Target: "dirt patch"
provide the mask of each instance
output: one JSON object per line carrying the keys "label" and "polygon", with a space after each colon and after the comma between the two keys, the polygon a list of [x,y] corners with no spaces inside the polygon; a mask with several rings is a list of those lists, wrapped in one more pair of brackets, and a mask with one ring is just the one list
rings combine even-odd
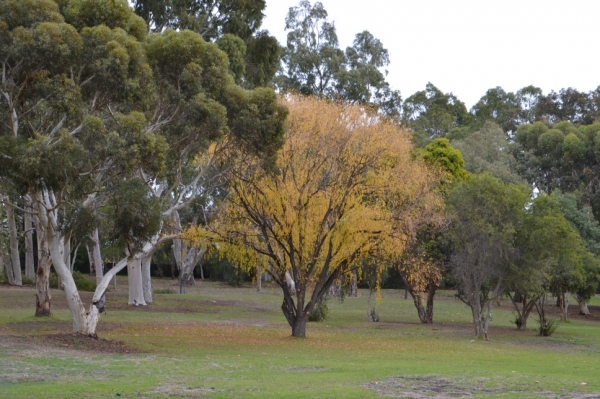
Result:
{"label": "dirt patch", "polygon": [[143,351],[132,347],[122,341],[111,340],[99,338],[93,338],[73,333],[71,334],[57,334],[47,335],[43,337],[49,344],[57,347],[73,349],[90,352],[97,352],[107,354],[134,354],[143,353]]}
{"label": "dirt patch", "polygon": [[121,341],[87,337],[79,334],[72,333],[70,334],[56,334],[24,336],[0,335],[0,347],[8,347],[22,351],[25,350],[32,353],[45,353],[50,349],[57,349],[67,351],[73,350],[87,352],[109,354],[136,354],[144,352]]}
{"label": "dirt patch", "polygon": [[562,399],[600,399],[600,393],[589,393],[567,392],[559,393],[547,391],[541,391],[533,392],[525,386],[521,389],[509,388],[503,384],[496,384],[491,387],[490,380],[486,378],[469,378],[465,377],[447,378],[427,376],[400,376],[390,377],[386,381],[366,383],[363,387],[374,390],[382,397],[414,399],[444,399],[471,398],[496,394],[509,395],[517,397],[533,393],[543,398]]}

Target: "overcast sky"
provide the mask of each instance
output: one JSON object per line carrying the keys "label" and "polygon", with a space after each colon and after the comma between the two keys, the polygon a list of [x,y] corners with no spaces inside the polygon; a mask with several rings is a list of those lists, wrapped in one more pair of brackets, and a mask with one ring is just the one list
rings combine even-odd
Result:
{"label": "overcast sky", "polygon": [[[335,22],[341,49],[351,44],[356,33],[367,30],[380,40],[389,51],[391,60],[388,79],[393,88],[401,90],[403,99],[423,88],[430,81],[444,92],[452,92],[470,108],[489,88],[500,86],[511,92],[531,84],[542,88],[545,93],[570,86],[583,91],[593,90],[600,85],[600,0],[331,0],[321,0],[331,19]],[[266,16],[262,27],[269,30],[283,45],[286,41],[285,17],[289,8],[299,4],[299,0],[267,0]]]}

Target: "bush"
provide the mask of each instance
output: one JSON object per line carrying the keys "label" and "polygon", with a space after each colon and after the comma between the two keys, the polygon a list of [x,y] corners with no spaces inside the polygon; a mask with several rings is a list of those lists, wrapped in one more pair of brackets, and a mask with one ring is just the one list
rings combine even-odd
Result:
{"label": "bush", "polygon": [[[96,291],[96,282],[89,279],[83,274],[75,270],[72,275],[76,286],[79,291],[92,292]],[[58,289],[58,277],[56,273],[51,273],[49,282],[50,288]]]}
{"label": "bush", "polygon": [[369,318],[371,322],[379,322],[380,319],[379,318],[378,313],[376,308],[371,308],[369,312]]}
{"label": "bush", "polygon": [[35,281],[25,276],[22,276],[22,284],[25,285],[35,285]]}
{"label": "bush", "polygon": [[175,292],[173,289],[169,288],[161,288],[157,289],[154,289],[153,292],[155,294],[175,294]]}
{"label": "bush", "polygon": [[320,322],[325,320],[329,311],[327,304],[328,297],[324,296],[315,306],[308,319],[309,322]]}
{"label": "bush", "polygon": [[550,336],[555,332],[558,327],[558,320],[554,319],[548,319],[544,318],[540,320],[540,324],[539,331],[540,336]]}

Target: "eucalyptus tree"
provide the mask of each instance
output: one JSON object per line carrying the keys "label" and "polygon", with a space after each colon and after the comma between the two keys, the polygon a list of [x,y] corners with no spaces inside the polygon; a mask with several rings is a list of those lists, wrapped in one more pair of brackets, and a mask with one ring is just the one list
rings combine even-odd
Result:
{"label": "eucalyptus tree", "polygon": [[234,74],[237,83],[249,88],[265,86],[270,83],[277,70],[280,61],[281,49],[277,40],[266,31],[260,29],[264,16],[263,12],[266,6],[265,0],[134,0],[134,11],[148,21],[150,32],[159,33],[167,29],[182,30],[190,30],[200,34],[207,41],[216,42],[222,50],[226,52],[229,58],[229,68]]}
{"label": "eucalyptus tree", "polygon": [[[182,179],[192,161],[202,153],[213,159],[209,144],[221,140],[224,146],[251,150],[269,160],[269,151],[280,146],[285,110],[277,104],[274,92],[265,89],[248,92],[235,85],[227,70],[227,56],[213,44],[205,43],[200,36],[191,32],[167,32],[147,39],[145,22],[133,13],[126,1],[75,0],[58,4],[48,0],[1,2],[0,23],[5,43],[1,48],[3,59],[2,111],[4,123],[1,128],[0,152],[4,179],[32,198],[40,237],[44,237],[54,267],[61,279],[72,315],[74,331],[94,336],[99,315],[104,308],[103,296],[111,278],[129,263],[147,258],[158,244],[176,237],[179,233],[163,234],[164,219],[179,207],[185,206],[190,193],[199,188],[199,172],[184,184]],[[97,222],[91,207],[105,207],[110,219],[110,237],[128,252],[102,279],[86,312],[67,265],[70,237],[74,234],[90,234]],[[189,52],[184,64],[175,62],[187,43]],[[161,197],[158,192],[176,193],[169,198],[168,194]],[[169,68],[165,61],[174,61]],[[160,74],[160,82],[153,79]]]}
{"label": "eucalyptus tree", "polygon": [[339,99],[356,104],[369,104],[375,106],[383,113],[394,117],[398,116],[401,99],[399,92],[391,89],[386,79],[387,72],[384,68],[388,66],[390,61],[388,52],[380,41],[367,31],[356,34],[353,44],[344,51],[340,49],[335,24],[327,19],[328,14],[321,2],[316,1],[313,6],[309,0],[302,0],[298,6],[289,8],[285,28],[288,32],[286,45],[283,50],[281,69],[275,80],[278,89],[283,92],[292,90],[302,94]]}
{"label": "eucalyptus tree", "polygon": [[425,90],[416,92],[405,100],[402,106],[402,119],[404,124],[410,127],[413,131],[415,136],[414,140],[419,147],[425,146],[430,140],[437,138],[444,138],[454,129],[468,126],[472,118],[467,109],[464,103],[451,93],[444,93],[431,83],[427,83]]}

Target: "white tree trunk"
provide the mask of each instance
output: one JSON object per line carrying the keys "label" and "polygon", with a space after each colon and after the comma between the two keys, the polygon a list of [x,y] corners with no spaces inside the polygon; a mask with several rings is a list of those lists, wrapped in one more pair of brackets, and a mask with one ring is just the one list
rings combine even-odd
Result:
{"label": "white tree trunk", "polygon": [[96,281],[97,284],[100,284],[104,276],[104,264],[102,259],[100,245],[99,232],[97,227],[91,235],[92,242],[91,255],[92,255],[90,261],[94,260],[93,261],[94,269],[95,269]]}
{"label": "white tree trunk", "polygon": [[146,303],[144,299],[142,280],[141,259],[134,259],[128,263],[127,267],[128,273],[129,297],[128,304],[138,306],[146,306]]}
{"label": "white tree trunk", "polygon": [[33,242],[33,222],[32,218],[30,214],[26,213],[24,216],[25,243],[25,276],[30,279],[35,281],[35,267],[34,263]]}
{"label": "white tree trunk", "polygon": [[151,273],[151,263],[152,257],[148,256],[141,260],[143,295],[144,299],[147,304],[152,303],[152,296]]}
{"label": "white tree trunk", "polygon": [[578,302],[580,310],[579,313],[581,315],[589,315],[591,314],[588,308],[588,304],[586,300],[580,300]]}
{"label": "white tree trunk", "polygon": [[9,229],[10,256],[12,269],[12,283],[10,280],[10,273],[9,276],[9,283],[13,285],[22,286],[22,279],[20,259],[19,255],[18,238],[17,229],[15,219],[14,210],[10,204],[6,204],[6,212],[8,221]]}

